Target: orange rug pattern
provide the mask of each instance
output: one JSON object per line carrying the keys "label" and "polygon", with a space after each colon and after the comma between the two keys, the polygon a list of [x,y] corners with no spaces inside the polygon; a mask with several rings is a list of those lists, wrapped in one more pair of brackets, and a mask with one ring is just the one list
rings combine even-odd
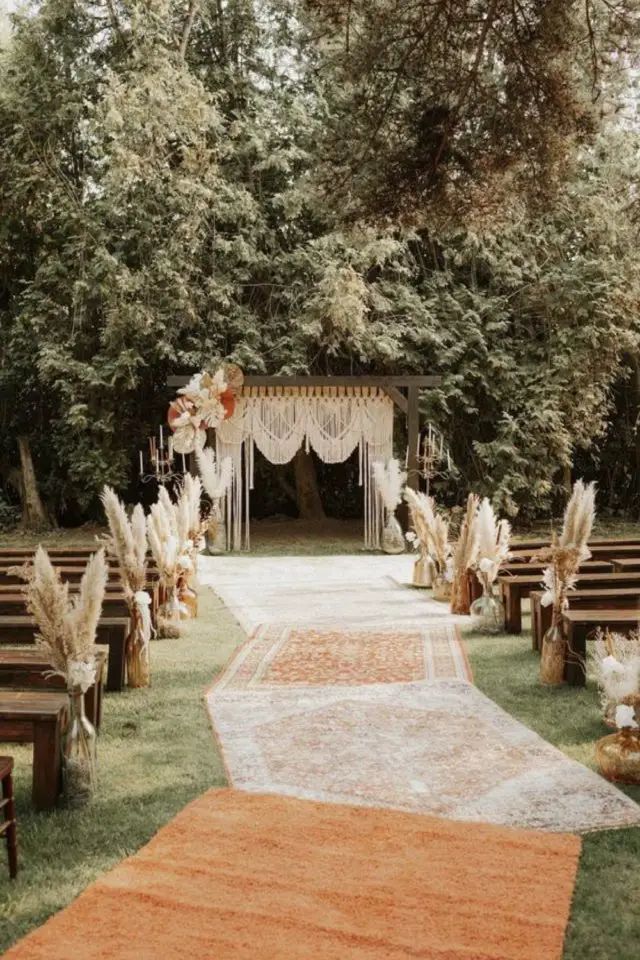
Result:
{"label": "orange rug pattern", "polygon": [[471,681],[471,672],[457,626],[451,625],[436,625],[423,630],[385,631],[324,630],[264,625],[242,646],[215,685],[217,690],[289,686],[351,685],[446,680]]}
{"label": "orange rug pattern", "polygon": [[580,848],[578,837],[443,821],[430,817],[376,809],[364,809],[214,789],[188,806],[141,850],[94,883],[69,906],[8,951],[4,960],[174,960],[177,956],[197,960],[560,960]]}

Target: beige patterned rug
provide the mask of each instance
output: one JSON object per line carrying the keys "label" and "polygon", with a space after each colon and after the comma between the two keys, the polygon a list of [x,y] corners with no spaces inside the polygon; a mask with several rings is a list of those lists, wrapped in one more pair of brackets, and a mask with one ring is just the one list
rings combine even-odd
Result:
{"label": "beige patterned rug", "polygon": [[410,683],[322,686],[302,688],[213,689],[208,696],[209,711],[221,744],[231,783],[251,792],[277,793],[308,799],[401,809],[454,819],[556,831],[583,831],[640,824],[640,807],[604,779],[569,758],[498,707],[471,684],[445,681],[430,683]]}
{"label": "beige patterned rug", "polygon": [[352,685],[417,681],[456,680],[471,682],[471,674],[466,655],[456,625],[439,625],[420,630],[393,632],[384,631],[324,630],[264,625],[239,650],[216,684],[216,690],[293,686],[302,687],[325,685]]}

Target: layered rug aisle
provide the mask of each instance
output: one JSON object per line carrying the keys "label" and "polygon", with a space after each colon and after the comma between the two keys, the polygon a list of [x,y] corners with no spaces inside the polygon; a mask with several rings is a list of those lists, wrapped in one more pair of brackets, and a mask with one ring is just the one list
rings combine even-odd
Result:
{"label": "layered rug aisle", "polygon": [[213,790],[189,805],[144,848],[88,888],[76,901],[6,953],[6,960],[174,960],[177,956],[197,960],[449,960],[556,960],[560,957],[581,842],[575,837],[454,823],[395,812]]}
{"label": "layered rug aisle", "polygon": [[212,585],[252,635],[208,694],[208,706],[232,784],[245,790],[283,794],[307,799],[387,807],[456,819],[555,831],[584,831],[640,824],[640,806],[604,779],[567,756],[509,715],[473,686],[457,624],[467,618],[450,618],[447,606],[408,586],[413,558],[406,556],[203,558],[201,580]]}

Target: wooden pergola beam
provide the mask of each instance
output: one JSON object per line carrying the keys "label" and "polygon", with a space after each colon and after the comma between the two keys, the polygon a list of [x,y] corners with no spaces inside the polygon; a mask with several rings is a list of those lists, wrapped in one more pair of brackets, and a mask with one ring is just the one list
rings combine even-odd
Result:
{"label": "wooden pergola beam", "polygon": [[[245,375],[243,383],[247,386],[283,386],[287,387],[310,386],[374,386],[382,388],[390,387],[401,388],[416,387],[420,389],[438,387],[441,383],[442,377],[433,375],[381,376],[340,376],[296,375],[292,376],[280,375]],[[167,382],[169,387],[184,387],[191,378],[191,374],[169,375]]]}

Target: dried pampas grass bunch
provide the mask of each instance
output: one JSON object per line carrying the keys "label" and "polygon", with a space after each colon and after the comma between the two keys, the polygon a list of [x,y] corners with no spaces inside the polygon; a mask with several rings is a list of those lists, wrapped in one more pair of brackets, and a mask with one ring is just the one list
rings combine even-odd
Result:
{"label": "dried pampas grass bunch", "polygon": [[429,557],[434,566],[437,575],[444,576],[447,571],[451,552],[451,547],[449,541],[449,523],[442,515],[437,512],[434,498],[408,487],[405,491],[405,498],[409,506],[413,527],[420,551]]}
{"label": "dried pampas grass bunch", "polygon": [[474,536],[476,543],[476,554],[475,565],[476,575],[485,589],[490,591],[496,579],[501,566],[508,559],[510,546],[511,526],[506,519],[497,520],[494,510],[488,498],[484,498],[478,506],[474,522]]}
{"label": "dried pampas grass bunch", "polygon": [[208,447],[196,451],[196,460],[205,492],[214,503],[220,501],[226,494],[232,482],[232,462],[230,456],[217,461],[213,448]]}
{"label": "dried pampas grass bunch", "polygon": [[77,593],[70,598],[68,582],[63,583],[44,549],[41,545],[37,550],[25,589],[27,608],[37,623],[36,645],[45,653],[54,673],[65,678],[69,688],[80,686],[86,689],[95,681],[95,638],[106,586],[108,572],[103,548],[99,550],[89,559]]}
{"label": "dried pampas grass bunch", "polygon": [[187,518],[187,540],[191,542],[193,551],[196,551],[202,534],[201,500],[202,494],[202,482],[200,478],[187,473],[184,477],[178,500],[179,504],[184,502],[184,508]]}
{"label": "dried pampas grass bunch", "polygon": [[108,545],[110,551],[116,557],[125,594],[130,595],[144,589],[146,582],[147,537],[145,513],[140,503],[135,506],[130,520],[123,503],[109,486],[105,486],[101,495],[101,499],[107,520],[110,534]]}
{"label": "dried pampas grass bunch", "polygon": [[575,587],[579,565],[592,556],[588,544],[595,517],[595,483],[585,484],[579,479],[574,485],[571,497],[566,507],[560,539],[553,535],[551,546],[536,553],[532,559],[550,562],[543,575],[545,593],[541,601],[545,606],[553,604],[555,616],[557,620],[567,605],[567,592]]}
{"label": "dried pampas grass bunch", "polygon": [[105,486],[101,497],[110,530],[109,547],[117,559],[122,583],[130,614],[131,631],[127,639],[126,652],[128,686],[137,688],[146,686],[150,683],[149,644],[153,630],[151,612],[151,598],[145,590],[147,579],[147,523],[141,503],[136,505],[129,520],[124,505],[110,487]]}
{"label": "dried pampas grass bunch", "polygon": [[375,486],[383,502],[388,515],[393,515],[401,501],[403,488],[406,482],[407,476],[406,471],[402,470],[398,459],[390,458],[386,464],[382,461],[374,461],[372,469]]}
{"label": "dried pampas grass bunch", "polygon": [[476,564],[478,553],[478,546],[477,515],[480,502],[480,498],[472,493],[468,495],[465,513],[461,523],[459,533],[453,551],[453,575],[451,599],[451,612],[457,614],[468,614],[470,609],[470,597],[468,573]]}
{"label": "dried pampas grass bunch", "polygon": [[615,726],[615,711],[620,704],[635,705],[640,703],[640,634],[634,631],[628,635],[599,631],[593,644],[589,644],[589,674],[596,682],[598,687],[605,720],[611,725]]}
{"label": "dried pampas grass bunch", "polygon": [[595,487],[593,483],[586,485],[579,479],[574,485],[571,497],[566,507],[561,535],[559,539],[554,535],[550,547],[538,552],[532,559],[549,563],[543,574],[544,594],[541,601],[543,605],[553,607],[551,627],[543,639],[540,675],[544,683],[555,685],[563,683],[566,648],[566,640],[562,627],[562,615],[568,604],[568,592],[574,589],[580,564],[591,556],[588,544],[595,516]]}
{"label": "dried pampas grass bunch", "polygon": [[404,492],[404,496],[409,508],[411,522],[413,529],[413,535],[407,533],[407,537],[424,559],[430,555],[431,530],[435,517],[435,506],[434,499],[419,491],[407,487]]}

